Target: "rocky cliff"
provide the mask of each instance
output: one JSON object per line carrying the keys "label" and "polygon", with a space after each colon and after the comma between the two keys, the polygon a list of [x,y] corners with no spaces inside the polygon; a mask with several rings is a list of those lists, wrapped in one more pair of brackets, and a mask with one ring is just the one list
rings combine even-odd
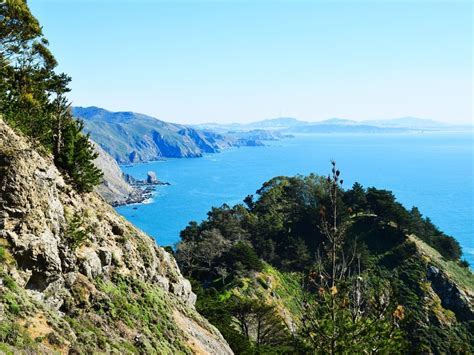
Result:
{"label": "rocky cliff", "polygon": [[100,185],[96,186],[95,191],[104,198],[107,202],[113,206],[121,205],[129,203],[140,202],[146,198],[147,194],[144,190],[131,185],[127,182],[121,169],[116,161],[96,143],[92,141],[96,151],[99,155],[94,162],[96,166],[102,170],[103,174],[103,178]]}
{"label": "rocky cliff", "polygon": [[0,351],[15,351],[72,353],[95,352],[177,354],[175,353],[228,354],[232,352],[218,331],[194,310],[195,297],[187,280],[183,278],[173,258],[147,236],[121,217],[95,193],[78,194],[56,168],[48,154],[41,154],[0,120]]}

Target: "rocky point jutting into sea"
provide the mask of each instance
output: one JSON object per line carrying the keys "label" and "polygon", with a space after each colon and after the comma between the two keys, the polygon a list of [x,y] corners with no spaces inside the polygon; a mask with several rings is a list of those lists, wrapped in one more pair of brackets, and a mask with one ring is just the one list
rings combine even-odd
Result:
{"label": "rocky point jutting into sea", "polygon": [[161,185],[169,185],[169,183],[160,181],[157,177],[155,172],[151,171],[147,172],[147,178],[143,180],[136,179],[129,175],[123,173],[118,164],[109,154],[96,143],[91,141],[98,155],[93,163],[103,172],[103,176],[99,185],[95,186],[95,191],[105,199],[107,203],[113,206],[117,206],[136,203],[142,203],[151,197],[156,186]]}

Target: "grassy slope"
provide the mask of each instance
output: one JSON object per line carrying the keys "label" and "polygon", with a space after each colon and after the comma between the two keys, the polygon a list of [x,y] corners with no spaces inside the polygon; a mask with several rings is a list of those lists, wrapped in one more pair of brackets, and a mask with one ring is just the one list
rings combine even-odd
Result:
{"label": "grassy slope", "polygon": [[440,253],[436,250],[418,238],[414,235],[409,235],[409,240],[415,243],[420,251],[432,264],[445,272],[458,286],[467,291],[474,294],[474,275],[469,269],[461,267],[457,263],[453,261],[449,261],[442,257]]}
{"label": "grassy slope", "polygon": [[304,297],[301,286],[302,276],[297,273],[284,273],[265,263],[264,269],[260,272],[255,273],[252,277],[241,278],[234,284],[230,285],[220,296],[222,300],[226,299],[234,295],[247,298],[252,298],[265,300],[269,304],[274,305],[290,330],[299,326],[302,316],[302,301]]}

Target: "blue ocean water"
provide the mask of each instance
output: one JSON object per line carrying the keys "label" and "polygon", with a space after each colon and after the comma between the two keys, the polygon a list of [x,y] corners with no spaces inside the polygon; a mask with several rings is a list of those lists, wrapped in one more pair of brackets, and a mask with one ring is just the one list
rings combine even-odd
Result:
{"label": "blue ocean water", "polygon": [[474,149],[472,132],[426,133],[394,134],[337,134],[303,135],[275,142],[267,142],[265,147],[247,147],[231,149],[217,154],[211,154],[201,158],[169,160],[123,167],[125,172],[142,179],[150,169],[155,171],[160,180],[170,182],[171,186],[159,186],[150,204],[117,207],[118,212],[140,228],[155,238],[160,245],[172,245],[179,240],[179,232],[192,220],[201,221],[211,207],[241,202],[244,197],[255,192],[262,183],[275,176],[316,173],[326,176],[330,169],[329,159],[336,159],[347,188],[357,181],[368,187],[372,186],[392,190],[399,201],[407,207],[417,206],[424,215],[429,217],[444,232],[455,237],[462,245],[466,259],[474,266],[474,196],[473,161]]}

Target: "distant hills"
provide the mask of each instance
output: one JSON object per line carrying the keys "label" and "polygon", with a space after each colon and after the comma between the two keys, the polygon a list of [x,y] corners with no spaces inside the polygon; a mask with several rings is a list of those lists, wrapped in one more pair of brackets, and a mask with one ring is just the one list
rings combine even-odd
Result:
{"label": "distant hills", "polygon": [[413,117],[406,117],[383,120],[370,120],[360,121],[338,118],[333,118],[321,121],[314,122],[304,121],[289,117],[282,117],[280,118],[268,119],[251,123],[241,124],[234,123],[230,124],[220,124],[210,123],[194,126],[197,128],[204,128],[221,131],[232,130],[253,130],[258,129],[275,130],[286,133],[335,133],[339,132],[356,133],[382,133],[416,131],[430,131],[449,130],[472,129],[472,126],[464,125],[452,125],[432,120]]}
{"label": "distant hills", "polygon": [[460,127],[457,125],[450,125],[446,123],[436,121],[429,119],[425,119],[413,117],[403,117],[401,118],[390,119],[384,120],[371,120],[365,121],[365,123],[377,126],[388,127],[394,127],[416,129],[434,129],[432,130],[451,128]]}
{"label": "distant hills", "polygon": [[91,139],[96,142],[119,163],[124,164],[157,160],[164,158],[199,157],[206,153],[215,153],[226,148],[236,146],[254,146],[263,145],[256,134],[250,138],[240,134],[233,135],[229,134],[225,135],[208,130],[198,129],[188,126],[166,122],[143,114],[131,112],[113,112],[97,107],[73,107],[73,116],[85,121],[85,131],[90,134]]}
{"label": "distant hills", "polygon": [[398,133],[416,131],[471,130],[472,126],[451,125],[433,120],[413,117],[406,117],[384,120],[375,120],[357,121],[339,118],[333,118],[316,122],[303,121],[290,117],[283,117],[242,124],[238,123],[225,124],[211,123],[206,123],[194,125],[184,125],[166,122],[150,116],[133,112],[114,112],[98,107],[73,107],[74,116],[83,120],[85,124],[85,131],[90,133],[91,139],[96,142],[119,163],[124,164],[157,160],[165,158],[199,157],[207,153],[215,153],[230,147],[249,146],[258,146],[263,145],[263,141],[276,140],[289,137],[293,134],[328,133]]}

